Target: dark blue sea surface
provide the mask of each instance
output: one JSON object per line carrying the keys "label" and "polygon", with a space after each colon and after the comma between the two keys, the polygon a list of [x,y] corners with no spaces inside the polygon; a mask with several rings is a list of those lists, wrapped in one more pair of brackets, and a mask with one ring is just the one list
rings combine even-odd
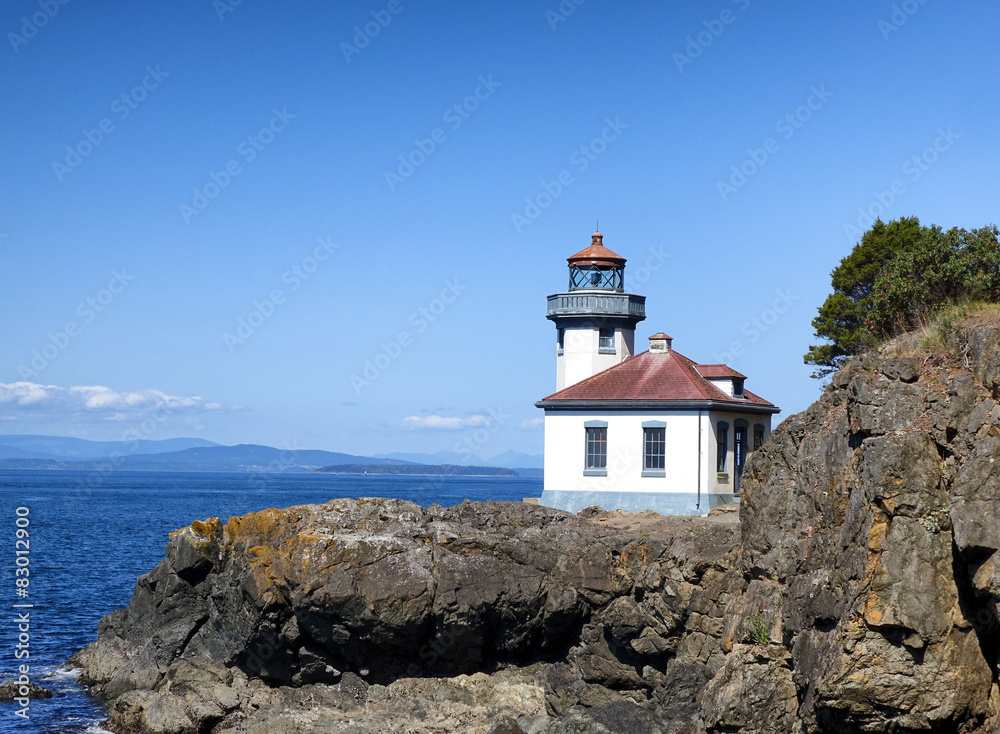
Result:
{"label": "dark blue sea surface", "polygon": [[[92,472],[0,470],[0,678],[15,677],[18,664],[29,662],[32,680],[55,691],[54,699],[32,701],[27,722],[15,716],[16,704],[0,702],[0,732],[99,732],[105,709],[76,683],[76,672],[65,669],[67,658],[96,638],[98,619],[115,609],[127,606],[136,578],[152,569],[162,559],[169,532],[210,516],[226,518],[265,508],[324,502],[334,498],[370,496],[406,499],[426,506],[434,503],[449,506],[465,500],[519,500],[542,495],[541,478],[454,477],[128,472],[101,474]],[[19,597],[15,579],[16,508],[28,507],[30,575],[27,597]],[[30,613],[29,659],[15,659],[18,641],[17,613]],[[32,603],[30,610],[15,609],[14,604]]]}

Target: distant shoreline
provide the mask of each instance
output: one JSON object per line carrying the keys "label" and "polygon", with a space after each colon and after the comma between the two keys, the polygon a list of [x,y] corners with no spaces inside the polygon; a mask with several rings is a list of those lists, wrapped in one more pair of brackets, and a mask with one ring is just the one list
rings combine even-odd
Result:
{"label": "distant shoreline", "polygon": [[523,478],[521,475],[515,473],[503,474],[455,474],[433,473],[419,473],[393,474],[381,472],[327,472],[317,470],[306,474],[342,475],[357,476],[387,476],[410,477],[467,477]]}
{"label": "distant shoreline", "polygon": [[43,467],[21,467],[0,465],[0,471],[23,472],[61,472],[81,474],[97,473],[102,474],[134,473],[139,474],[210,474],[296,476],[305,477],[320,474],[360,476],[407,477],[412,476],[435,476],[465,478],[483,477],[492,478],[541,479],[541,475],[522,474],[514,470],[505,474],[464,473],[458,474],[428,473],[348,472],[327,472],[307,469],[278,471],[262,469],[258,470],[234,469],[188,469],[166,468],[114,468],[105,466],[84,468],[59,466]]}
{"label": "distant shoreline", "polygon": [[383,465],[342,464],[322,467],[313,471],[314,474],[331,474],[373,476],[445,476],[468,477],[518,477],[522,475],[516,470],[502,467],[470,466],[446,464],[435,465],[399,464]]}

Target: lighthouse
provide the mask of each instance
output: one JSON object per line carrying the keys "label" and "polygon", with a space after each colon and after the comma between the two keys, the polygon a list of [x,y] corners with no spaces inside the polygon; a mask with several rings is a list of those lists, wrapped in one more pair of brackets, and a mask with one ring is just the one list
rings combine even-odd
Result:
{"label": "lighthouse", "polygon": [[568,290],[548,296],[547,317],[556,325],[556,391],[561,390],[608,368],[615,366],[634,354],[636,324],[645,318],[645,297],[625,292],[625,269],[626,259],[604,246],[602,233],[595,232],[588,247],[567,258],[569,273]]}
{"label": "lighthouse", "polygon": [[[544,411],[544,486],[540,504],[574,512],[592,505],[635,512],[652,510],[665,514],[703,514],[715,505],[738,502],[747,454],[762,447],[770,437],[772,417],[780,408],[745,388],[746,376],[726,364],[700,364],[676,351],[673,338],[660,330],[648,337],[648,349],[635,353],[635,326],[645,318],[645,297],[625,292],[625,259],[603,245],[603,236],[596,231],[589,246],[569,258],[569,290],[548,296],[546,317],[557,326],[556,392],[535,403]],[[685,331],[709,326],[684,323]]]}

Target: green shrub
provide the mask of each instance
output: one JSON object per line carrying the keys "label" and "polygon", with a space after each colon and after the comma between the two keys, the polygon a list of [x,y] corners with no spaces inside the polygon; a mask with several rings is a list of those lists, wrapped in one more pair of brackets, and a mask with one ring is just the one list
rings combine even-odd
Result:
{"label": "green shrub", "polygon": [[770,632],[773,625],[773,620],[765,616],[763,612],[758,610],[749,619],[747,625],[747,642],[754,644],[763,645],[770,643]]}

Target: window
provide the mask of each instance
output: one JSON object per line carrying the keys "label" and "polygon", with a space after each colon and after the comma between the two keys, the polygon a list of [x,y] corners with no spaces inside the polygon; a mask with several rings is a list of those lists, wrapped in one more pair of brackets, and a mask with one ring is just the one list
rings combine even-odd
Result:
{"label": "window", "polygon": [[570,290],[585,289],[593,289],[612,290],[620,292],[623,290],[623,271],[621,267],[603,267],[591,265],[587,266],[578,265],[570,267],[570,275],[569,286]]}
{"label": "window", "polygon": [[738,473],[742,472],[743,467],[745,463],[746,443],[746,427],[742,427],[738,425],[734,428],[734,451],[736,468]]}
{"label": "window", "polygon": [[734,447],[733,445],[734,456],[735,472],[734,493],[738,495],[741,490],[741,480],[745,464],[747,449],[747,437],[749,426],[748,422],[744,419],[739,419],[734,422]]}
{"label": "window", "polygon": [[732,382],[733,386],[733,391],[734,397],[743,397],[744,389],[744,380],[740,378],[734,378]]}
{"label": "window", "polygon": [[764,444],[765,429],[763,424],[755,424],[753,436],[753,451],[762,448]]}
{"label": "window", "polygon": [[612,327],[605,328],[603,327],[599,329],[599,353],[615,353],[615,329]]}
{"label": "window", "polygon": [[644,456],[643,471],[643,476],[665,476],[665,427],[659,426],[644,426],[643,431]]}
{"label": "window", "polygon": [[719,422],[717,432],[717,473],[726,473],[728,441],[728,424],[723,422]]}
{"label": "window", "polygon": [[558,328],[557,333],[557,348],[560,353],[564,351],[565,337],[565,328]]}
{"label": "window", "polygon": [[585,474],[600,475],[606,475],[607,455],[607,425],[585,426],[586,438],[585,469]]}

